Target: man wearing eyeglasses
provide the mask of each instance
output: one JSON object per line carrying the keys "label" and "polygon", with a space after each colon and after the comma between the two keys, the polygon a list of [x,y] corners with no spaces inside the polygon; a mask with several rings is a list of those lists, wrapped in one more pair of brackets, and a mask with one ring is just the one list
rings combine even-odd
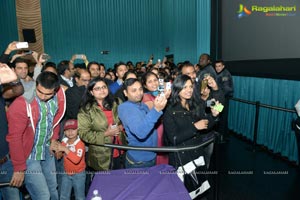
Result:
{"label": "man wearing eyeglasses", "polygon": [[10,154],[14,170],[13,176],[11,182],[11,186],[20,187],[25,179],[25,185],[32,199],[58,199],[58,198],[55,162],[53,154],[58,144],[57,140],[59,133],[59,123],[64,115],[65,109],[65,98],[64,91],[60,87],[58,77],[55,73],[45,71],[38,76],[36,82],[36,89],[34,98],[31,102],[27,102],[23,96],[16,98],[9,108],[7,115],[8,117],[8,124],[9,130],[6,138],[9,144]]}

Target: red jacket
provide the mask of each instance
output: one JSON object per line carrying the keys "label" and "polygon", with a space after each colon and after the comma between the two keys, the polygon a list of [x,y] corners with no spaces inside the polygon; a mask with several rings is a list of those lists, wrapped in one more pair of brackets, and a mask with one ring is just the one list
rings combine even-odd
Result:
{"label": "red jacket", "polygon": [[[8,134],[6,138],[9,144],[10,155],[14,169],[14,171],[21,171],[26,170],[26,161],[32,151],[34,140],[35,129],[37,125],[39,116],[39,108],[38,103],[35,98],[32,102],[26,103],[25,97],[21,96],[16,98],[10,106],[7,113],[8,123],[9,128],[8,130]],[[57,93],[58,106],[58,110],[54,118],[53,122],[53,126],[52,139],[59,139],[59,123],[64,115],[65,111],[65,94],[62,88]]]}

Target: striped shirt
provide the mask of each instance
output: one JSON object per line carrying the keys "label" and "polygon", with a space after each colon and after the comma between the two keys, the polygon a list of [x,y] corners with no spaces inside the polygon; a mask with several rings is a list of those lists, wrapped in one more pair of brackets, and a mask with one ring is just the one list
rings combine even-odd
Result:
{"label": "striped shirt", "polygon": [[39,116],[38,123],[35,130],[35,134],[33,148],[29,157],[29,159],[38,160],[45,160],[45,149],[46,145],[50,146],[50,141],[53,129],[53,121],[58,108],[57,96],[55,94],[55,96],[46,102],[40,101],[38,97],[35,97],[39,105]]}

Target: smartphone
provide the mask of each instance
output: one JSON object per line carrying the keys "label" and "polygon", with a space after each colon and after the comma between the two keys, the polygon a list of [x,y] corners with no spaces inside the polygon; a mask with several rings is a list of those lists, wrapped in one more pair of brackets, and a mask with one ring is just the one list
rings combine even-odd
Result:
{"label": "smartphone", "polygon": [[200,89],[201,92],[207,87],[208,83],[208,82],[205,78],[203,81],[202,79],[201,86],[201,91]]}
{"label": "smartphone", "polygon": [[81,54],[77,54],[76,57],[76,59],[83,59],[83,55]]}
{"label": "smartphone", "polygon": [[164,79],[159,79],[159,83],[158,90],[161,92],[165,91],[164,90]]}
{"label": "smartphone", "polygon": [[171,90],[172,84],[171,82],[167,82],[166,85],[166,90]]}
{"label": "smartphone", "polygon": [[43,60],[49,60],[51,57],[47,54],[43,54],[42,57]]}
{"label": "smartphone", "polygon": [[159,97],[160,98],[164,97],[165,96],[164,92],[160,92]]}
{"label": "smartphone", "polygon": [[112,129],[117,128],[117,124],[112,124],[111,127]]}
{"label": "smartphone", "polygon": [[17,42],[16,45],[17,49],[28,48],[29,47],[28,42]]}
{"label": "smartphone", "polygon": [[23,52],[25,53],[23,54],[28,55],[32,54],[32,51],[30,50],[26,51]]}

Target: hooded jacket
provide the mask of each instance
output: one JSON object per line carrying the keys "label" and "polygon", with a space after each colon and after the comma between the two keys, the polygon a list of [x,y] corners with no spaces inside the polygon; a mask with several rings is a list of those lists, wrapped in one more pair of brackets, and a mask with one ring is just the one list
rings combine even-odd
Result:
{"label": "hooded jacket", "polygon": [[[14,171],[22,171],[26,170],[26,161],[30,154],[32,150],[34,142],[35,129],[38,123],[39,117],[39,106],[37,101],[35,98],[29,103],[23,96],[19,96],[21,97],[16,98],[10,106],[7,115],[9,128],[8,130],[8,134],[6,138],[9,144],[10,154],[11,159],[13,164]],[[64,91],[60,88],[57,93],[58,109],[56,115],[54,116],[51,140],[57,140],[59,137],[59,123],[64,115],[66,106],[65,95]]]}

